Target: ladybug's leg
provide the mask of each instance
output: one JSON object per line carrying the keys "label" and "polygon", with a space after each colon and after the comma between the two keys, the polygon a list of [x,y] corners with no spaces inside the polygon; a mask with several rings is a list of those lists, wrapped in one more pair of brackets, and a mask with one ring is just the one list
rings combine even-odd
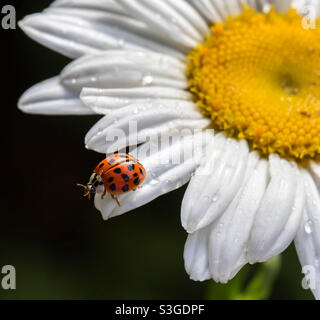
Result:
{"label": "ladybug's leg", "polygon": [[90,191],[88,187],[89,186],[81,185],[83,184],[78,184],[76,185],[85,189],[85,192],[83,196],[88,198],[90,201],[91,196]]}
{"label": "ladybug's leg", "polygon": [[104,199],[105,194],[106,196],[107,191],[106,187],[104,187],[104,191],[101,196],[101,199]]}
{"label": "ladybug's leg", "polygon": [[112,194],[111,193],[112,198],[116,201],[119,207],[120,207],[120,203],[116,196]]}

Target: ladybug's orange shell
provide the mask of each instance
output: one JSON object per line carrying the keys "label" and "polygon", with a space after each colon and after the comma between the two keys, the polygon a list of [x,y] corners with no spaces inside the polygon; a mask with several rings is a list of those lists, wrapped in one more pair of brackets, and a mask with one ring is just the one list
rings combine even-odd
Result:
{"label": "ladybug's orange shell", "polygon": [[127,162],[131,161],[138,162],[138,160],[131,156],[127,154],[123,153],[118,153],[111,156],[109,157],[100,162],[96,168],[94,169],[94,173],[96,173],[102,176],[103,174],[112,168],[123,162]]}
{"label": "ladybug's orange shell", "polygon": [[116,166],[104,173],[102,177],[105,187],[109,193],[115,195],[122,194],[135,189],[142,184],[145,178],[146,174],[145,170],[141,164],[135,161],[125,162],[120,164]]}
{"label": "ladybug's orange shell", "polygon": [[142,184],[146,176],[146,172],[143,166],[138,161],[138,160],[128,154],[120,153],[107,158],[100,162],[94,171],[96,174],[100,175],[102,179],[107,192],[113,195],[122,194],[132,190],[134,190]]}

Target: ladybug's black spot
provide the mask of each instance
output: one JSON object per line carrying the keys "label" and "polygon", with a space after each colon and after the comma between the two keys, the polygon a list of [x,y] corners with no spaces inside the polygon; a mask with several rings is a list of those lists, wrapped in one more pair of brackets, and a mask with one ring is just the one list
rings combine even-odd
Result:
{"label": "ladybug's black spot", "polygon": [[136,173],[134,173],[133,176],[136,177],[139,175]]}
{"label": "ladybug's black spot", "polygon": [[128,185],[124,185],[122,188],[123,193],[124,192],[127,192],[129,190],[129,186]]}
{"label": "ladybug's black spot", "polygon": [[129,164],[127,167],[129,171],[133,171],[135,167],[135,165],[133,164]]}
{"label": "ladybug's black spot", "polygon": [[110,183],[113,182],[114,178],[112,177],[111,177],[106,181]]}
{"label": "ladybug's black spot", "polygon": [[144,175],[142,168],[139,168],[141,174]]}
{"label": "ladybug's black spot", "polygon": [[127,182],[130,180],[129,176],[127,174],[123,174],[121,175],[124,181]]}
{"label": "ladybug's black spot", "polygon": [[110,190],[113,191],[116,189],[116,185],[115,184],[111,184],[109,187]]}
{"label": "ladybug's black spot", "polygon": [[114,172],[118,174],[122,173],[121,172],[121,169],[120,168],[116,168],[115,170],[114,168]]}
{"label": "ladybug's black spot", "polygon": [[111,165],[116,162],[115,161],[114,159],[110,159],[108,162],[109,165]]}
{"label": "ladybug's black spot", "polygon": [[140,183],[140,178],[136,178],[134,181],[135,186],[136,185],[139,185]]}
{"label": "ladybug's black spot", "polygon": [[104,165],[104,163],[101,163],[99,166],[99,168],[102,168]]}

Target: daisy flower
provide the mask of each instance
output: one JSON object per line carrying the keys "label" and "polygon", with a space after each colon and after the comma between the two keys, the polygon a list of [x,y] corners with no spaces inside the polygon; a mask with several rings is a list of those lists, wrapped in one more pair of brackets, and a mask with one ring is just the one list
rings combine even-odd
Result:
{"label": "daisy flower", "polygon": [[[94,203],[105,219],[117,216],[140,206],[189,182],[182,204],[181,221],[188,234],[184,252],[185,267],[191,279],[199,281],[210,279],[224,283],[233,278],[244,265],[266,261],[282,252],[294,241],[301,265],[314,268],[315,285],[311,287],[316,298],[320,298],[320,83],[320,26],[318,18],[320,7],[319,1],[258,0],[57,0],[44,12],[24,17],[19,26],[33,39],[74,60],[57,76],[32,87],[20,99],[18,108],[27,113],[88,115],[97,113],[105,116],[88,132],[85,140],[87,148],[104,153],[131,146],[130,123],[137,123],[137,142],[140,160],[147,172],[147,177],[141,190],[119,196],[121,207],[107,197],[103,199],[97,194]],[[143,150],[152,148],[152,138],[160,135],[172,135],[185,129],[187,134],[148,156]],[[160,161],[189,147],[186,158],[179,162]],[[107,137],[114,129],[126,133],[116,143]],[[189,161],[193,154],[196,149],[195,161]]]}

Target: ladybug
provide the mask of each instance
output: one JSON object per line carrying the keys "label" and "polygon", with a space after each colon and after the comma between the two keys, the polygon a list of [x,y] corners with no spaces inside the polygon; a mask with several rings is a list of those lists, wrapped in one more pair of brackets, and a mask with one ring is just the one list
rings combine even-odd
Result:
{"label": "ladybug", "polygon": [[99,163],[93,172],[87,185],[78,184],[78,186],[82,187],[86,190],[84,196],[90,198],[95,195],[100,186],[104,188],[100,198],[103,199],[107,192],[108,192],[117,203],[120,206],[117,195],[136,190],[143,182],[146,176],[146,171],[142,164],[135,158],[125,153],[116,153],[112,156],[108,157]]}

